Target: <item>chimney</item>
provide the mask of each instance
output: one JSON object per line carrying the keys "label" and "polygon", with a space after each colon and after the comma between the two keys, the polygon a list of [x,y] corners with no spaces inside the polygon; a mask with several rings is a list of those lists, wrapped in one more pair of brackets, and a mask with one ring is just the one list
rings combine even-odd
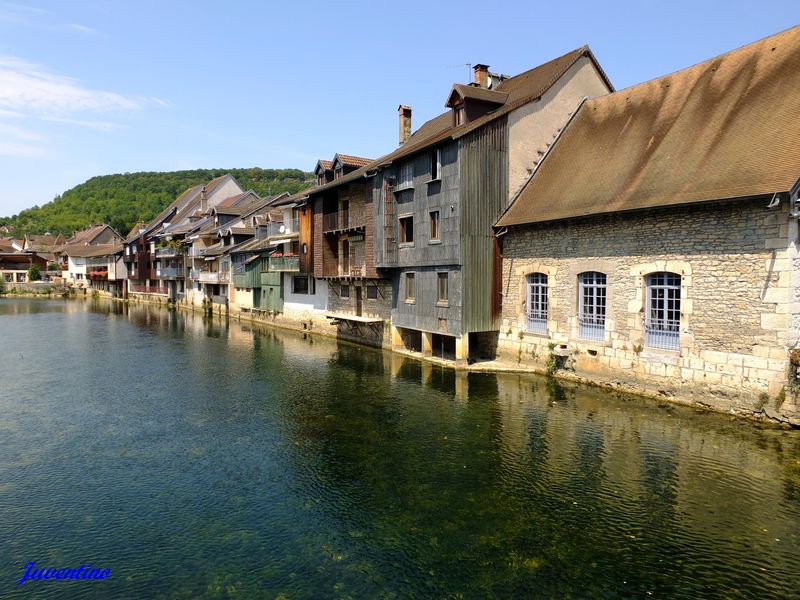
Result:
{"label": "chimney", "polygon": [[201,189],[200,208],[201,212],[205,213],[208,211],[207,198],[206,190],[206,186],[203,186],[202,191]]}
{"label": "chimney", "polygon": [[401,105],[398,107],[399,121],[399,144],[401,145],[411,136],[411,120],[412,108],[409,106]]}
{"label": "chimney", "polygon": [[485,89],[489,87],[489,66],[482,64],[477,64],[473,66],[474,74],[474,82],[480,86],[480,87]]}

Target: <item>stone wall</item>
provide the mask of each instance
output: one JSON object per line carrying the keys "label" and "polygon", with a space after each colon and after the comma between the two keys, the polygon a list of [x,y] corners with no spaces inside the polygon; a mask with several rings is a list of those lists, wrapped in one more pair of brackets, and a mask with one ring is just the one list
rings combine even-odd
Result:
{"label": "stone wall", "polygon": [[[795,406],[788,380],[788,351],[797,344],[799,296],[793,285],[797,224],[788,220],[786,204],[768,210],[763,199],[636,212],[628,215],[606,215],[567,222],[512,228],[503,238],[503,318],[498,350],[501,358],[539,369],[563,367],[589,379],[737,412],[777,411],[792,415]],[[645,276],[661,270],[681,274],[680,351],[648,348],[644,336]],[[578,339],[578,273],[597,270],[607,275],[607,312],[604,339],[596,342]],[[526,332],[526,276],[534,271],[548,274],[549,305],[546,335]]]}

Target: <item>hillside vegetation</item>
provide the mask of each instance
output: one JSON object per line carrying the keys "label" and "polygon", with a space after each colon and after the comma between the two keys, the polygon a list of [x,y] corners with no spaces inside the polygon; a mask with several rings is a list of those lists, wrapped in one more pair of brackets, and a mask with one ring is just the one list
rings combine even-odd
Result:
{"label": "hillside vegetation", "polygon": [[8,224],[14,227],[14,236],[21,239],[24,234],[61,233],[67,236],[92,224],[108,223],[122,235],[126,234],[136,222],[148,222],[174,200],[182,192],[189,187],[205,183],[223,174],[231,173],[245,190],[251,189],[263,197],[284,192],[294,193],[312,185],[314,179],[312,174],[296,169],[271,169],[249,168],[245,169],[204,169],[168,172],[138,172],[94,177],[56,197],[53,201],[24,210],[11,217],[0,217],[0,226]]}

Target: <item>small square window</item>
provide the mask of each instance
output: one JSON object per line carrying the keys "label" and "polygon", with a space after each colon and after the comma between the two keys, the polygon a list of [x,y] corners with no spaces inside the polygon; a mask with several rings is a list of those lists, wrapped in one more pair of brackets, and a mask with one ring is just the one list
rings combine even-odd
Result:
{"label": "small square window", "polygon": [[340,294],[342,298],[350,298],[350,289],[349,285],[341,285],[341,292]]}
{"label": "small square window", "polygon": [[374,300],[376,300],[378,296],[378,291],[377,286],[372,285],[368,285],[366,288],[366,293],[367,299]]}
{"label": "small square window", "polygon": [[413,244],[414,240],[414,228],[413,215],[402,217],[399,218],[400,232],[400,244]]}
{"label": "small square window", "polygon": [[309,278],[306,276],[294,276],[293,279],[293,294],[309,294]]}
{"label": "small square window", "polygon": [[440,222],[439,217],[440,213],[437,209],[437,211],[430,211],[430,241],[440,241]]}
{"label": "small square window", "polygon": [[406,302],[415,302],[415,275],[412,271],[405,274],[405,298]]}
{"label": "small square window", "polygon": [[437,303],[444,304],[448,303],[448,272],[438,272],[437,275]]}

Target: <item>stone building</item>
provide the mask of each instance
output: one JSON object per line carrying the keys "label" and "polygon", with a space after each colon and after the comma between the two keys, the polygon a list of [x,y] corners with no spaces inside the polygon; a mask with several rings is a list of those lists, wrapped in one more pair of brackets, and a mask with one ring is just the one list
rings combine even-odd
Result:
{"label": "stone building", "polygon": [[800,185],[800,26],[673,74],[584,102],[557,139],[495,227],[503,253],[503,307],[499,354],[523,366],[565,372],[666,397],[744,413],[761,411],[784,420],[798,419],[794,395],[798,380],[791,358],[800,330],[800,266],[796,204]]}

